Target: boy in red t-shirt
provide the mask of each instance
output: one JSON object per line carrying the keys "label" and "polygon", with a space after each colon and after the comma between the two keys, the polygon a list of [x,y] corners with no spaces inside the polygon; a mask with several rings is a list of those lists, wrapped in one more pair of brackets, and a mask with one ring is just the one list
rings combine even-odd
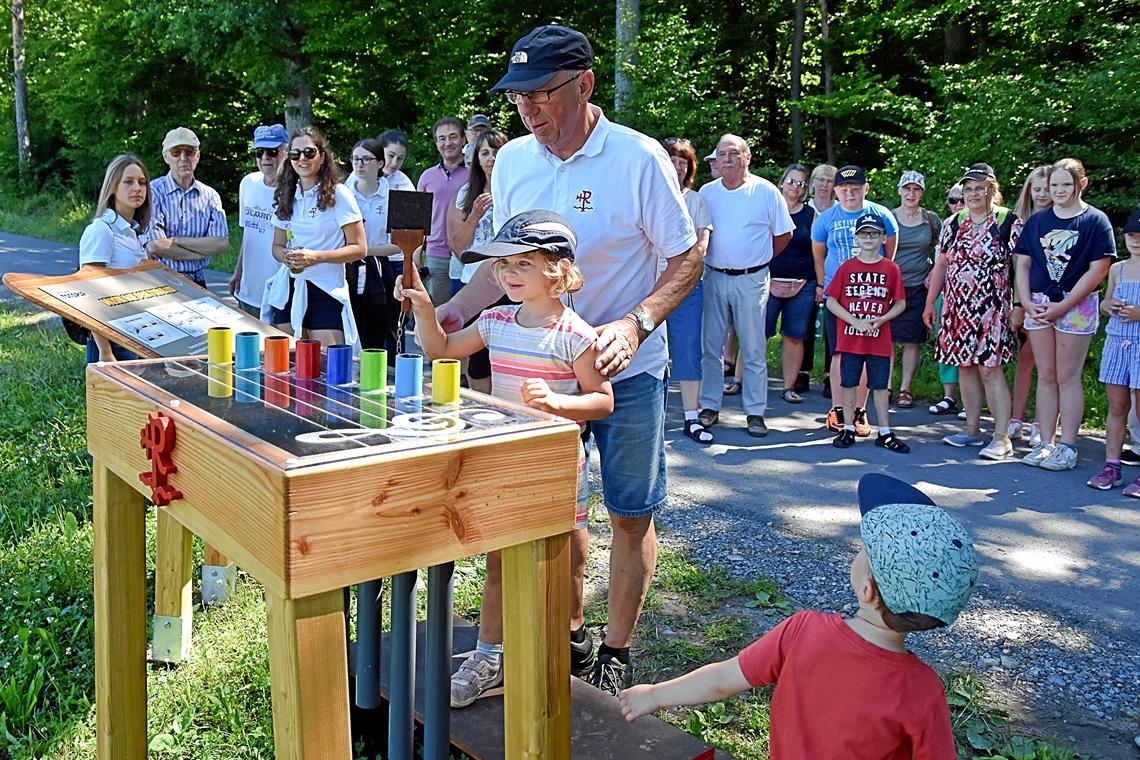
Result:
{"label": "boy in red t-shirt", "polygon": [[955,760],[956,750],[946,698],[939,676],[906,648],[906,634],[951,624],[969,601],[979,573],[972,542],[963,527],[918,490],[894,478],[876,473],[863,476],[858,487],[863,547],[851,565],[851,585],[859,604],[852,618],[812,611],[799,611],[730,660],[705,666],[684,676],[659,684],[634,686],[618,695],[623,715],[630,721],[667,706],[696,704],[728,698],[747,689],[775,683],[770,712],[770,760],[821,758],[908,760]]}
{"label": "boy in red t-shirt", "polygon": [[838,332],[836,352],[840,354],[840,378],[843,391],[844,427],[832,442],[835,447],[846,448],[855,443],[854,413],[857,389],[865,367],[868,387],[872,391],[879,432],[874,444],[894,452],[909,453],[909,446],[892,433],[889,423],[889,385],[893,346],[889,322],[905,310],[906,300],[899,266],[881,255],[885,226],[879,215],[868,213],[856,219],[854,238],[860,249],[858,256],[842,263],[826,290],[826,306],[836,317],[841,328]]}

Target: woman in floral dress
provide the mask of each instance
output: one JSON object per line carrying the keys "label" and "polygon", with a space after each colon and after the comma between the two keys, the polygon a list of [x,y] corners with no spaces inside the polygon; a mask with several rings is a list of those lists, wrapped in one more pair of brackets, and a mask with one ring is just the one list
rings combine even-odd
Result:
{"label": "woman in floral dress", "polygon": [[967,414],[966,430],[943,438],[946,443],[957,447],[985,445],[979,425],[983,396],[996,421],[993,438],[980,453],[982,457],[999,460],[1014,453],[1008,433],[1011,399],[1002,368],[1013,356],[1009,319],[1013,303],[1012,274],[1012,250],[1023,224],[1011,210],[1001,207],[1000,187],[990,166],[976,163],[967,170],[962,180],[966,209],[948,218],[939,235],[937,260],[933,270],[923,318],[929,326],[933,323],[937,296],[944,294],[935,354],[939,362],[959,367],[961,393]]}

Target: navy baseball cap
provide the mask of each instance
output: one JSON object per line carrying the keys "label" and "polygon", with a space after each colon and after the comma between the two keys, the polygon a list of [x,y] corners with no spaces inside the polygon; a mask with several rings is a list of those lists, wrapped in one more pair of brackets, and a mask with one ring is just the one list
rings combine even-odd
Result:
{"label": "navy baseball cap", "polygon": [[546,25],[537,27],[516,42],[512,50],[506,75],[492,88],[491,92],[507,90],[530,92],[544,84],[560,71],[593,69],[594,51],[587,38],[580,32],[563,26]]}
{"label": "navy baseball cap", "polygon": [[960,181],[964,182],[968,180],[981,181],[996,177],[993,167],[986,163],[975,163],[968,168]]}
{"label": "navy baseball cap", "polygon": [[872,213],[865,213],[858,218],[854,228],[856,232],[865,228],[871,228],[881,232],[886,232],[885,224],[879,215]]}
{"label": "navy baseball cap", "polygon": [[861,519],[860,530],[871,571],[885,605],[896,614],[911,612],[932,616],[948,625],[953,623],[967,603],[975,587],[979,571],[977,557],[970,537],[962,526],[921,491],[897,479],[876,472],[861,477],[857,489]]}
{"label": "navy baseball cap", "polygon": [[838,170],[834,182],[835,186],[846,184],[866,184],[866,179],[864,171],[861,167],[851,165],[847,165]]}
{"label": "navy baseball cap", "polygon": [[284,126],[279,124],[273,124],[271,125],[259,125],[254,131],[254,136],[253,147],[258,148],[276,148],[289,142],[289,138]]}
{"label": "navy baseball cap", "polygon": [[532,210],[516,215],[507,221],[492,240],[482,246],[464,251],[460,260],[465,264],[475,263],[490,258],[496,258],[534,251],[542,251],[573,261],[577,242],[576,235],[567,220],[556,212],[545,210]]}
{"label": "navy baseball cap", "polygon": [[1136,209],[1132,213],[1123,228],[1123,232],[1126,234],[1133,233],[1140,233],[1140,209]]}

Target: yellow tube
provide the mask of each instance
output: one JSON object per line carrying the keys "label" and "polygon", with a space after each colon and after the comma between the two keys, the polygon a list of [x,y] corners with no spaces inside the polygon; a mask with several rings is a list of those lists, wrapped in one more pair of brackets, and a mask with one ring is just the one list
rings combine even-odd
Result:
{"label": "yellow tube", "polygon": [[432,404],[437,405],[447,405],[459,403],[460,374],[460,361],[455,359],[437,359],[432,362]]}
{"label": "yellow tube", "polygon": [[210,364],[229,364],[233,362],[233,333],[231,327],[212,327],[208,329],[207,359]]}

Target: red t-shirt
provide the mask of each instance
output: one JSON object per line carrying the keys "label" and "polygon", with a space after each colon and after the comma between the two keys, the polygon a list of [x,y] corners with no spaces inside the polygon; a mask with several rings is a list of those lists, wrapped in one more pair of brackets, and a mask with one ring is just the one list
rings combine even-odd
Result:
{"label": "red t-shirt", "polygon": [[[891,260],[884,258],[873,264],[864,263],[856,257],[842,263],[826,290],[827,297],[835,299],[854,316],[874,318],[885,314],[895,301],[905,300],[905,292],[899,267]],[[861,355],[892,356],[893,346],[889,321],[870,334],[862,335],[855,332],[853,327],[837,318],[838,333],[836,351]]]}
{"label": "red t-shirt", "polygon": [[805,610],[787,619],[741,652],[738,660],[743,674],[752,687],[776,683],[770,714],[770,760],[799,760],[830,758],[854,760],[956,760],[956,751],[948,707],[940,677],[914,654],[893,652],[873,645],[854,632],[840,616]]}

